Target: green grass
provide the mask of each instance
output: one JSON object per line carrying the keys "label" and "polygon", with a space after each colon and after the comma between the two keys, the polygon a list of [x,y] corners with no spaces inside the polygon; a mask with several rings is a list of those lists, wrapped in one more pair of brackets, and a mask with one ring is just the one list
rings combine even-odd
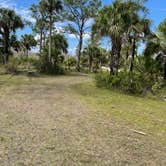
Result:
{"label": "green grass", "polygon": [[21,76],[10,75],[12,74],[7,74],[5,75],[0,75],[0,87],[3,88],[8,88],[8,86],[13,86],[17,85],[17,86],[26,84],[30,83],[30,80],[32,80],[30,77],[24,76],[19,75]]}
{"label": "green grass", "polygon": [[161,142],[166,143],[166,102],[152,99],[144,98],[133,96],[131,96],[108,90],[95,87],[94,83],[91,83],[87,84],[80,84],[76,86],[72,87],[77,91],[75,92],[79,93],[84,102],[95,109],[99,112],[105,114],[106,116],[110,116],[110,118],[117,120],[132,129],[135,129],[140,130],[145,132],[153,138],[156,138],[161,140]]}

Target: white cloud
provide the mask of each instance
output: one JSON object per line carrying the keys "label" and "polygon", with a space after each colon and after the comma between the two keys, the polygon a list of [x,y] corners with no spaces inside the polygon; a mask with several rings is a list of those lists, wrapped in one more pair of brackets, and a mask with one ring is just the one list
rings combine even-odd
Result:
{"label": "white cloud", "polygon": [[31,23],[35,23],[35,19],[31,17],[31,15],[29,9],[23,8],[16,8],[13,10],[15,10],[17,14],[21,16],[24,20],[30,21]]}
{"label": "white cloud", "polygon": [[30,12],[28,8],[20,7],[17,6],[16,3],[13,2],[13,0],[0,0],[0,8],[8,8],[13,10],[25,20],[29,21],[33,23],[36,21],[31,17],[31,16]]}
{"label": "white cloud", "polygon": [[73,48],[69,48],[68,50],[68,54],[74,56],[76,53],[77,48],[75,47]]}
{"label": "white cloud", "polygon": [[[83,36],[84,40],[90,39],[91,35],[91,34],[87,32],[86,33],[85,32]],[[79,38],[78,34],[77,36],[74,34],[68,34],[68,37],[72,39],[74,39]]]}
{"label": "white cloud", "polygon": [[16,4],[11,0],[0,0],[0,8],[15,8]]}
{"label": "white cloud", "polygon": [[56,33],[60,34],[64,34],[65,32],[64,28],[62,27],[60,27],[56,26],[55,29]]}
{"label": "white cloud", "polygon": [[68,37],[72,39],[77,39],[75,38],[79,37],[74,34],[68,34]]}

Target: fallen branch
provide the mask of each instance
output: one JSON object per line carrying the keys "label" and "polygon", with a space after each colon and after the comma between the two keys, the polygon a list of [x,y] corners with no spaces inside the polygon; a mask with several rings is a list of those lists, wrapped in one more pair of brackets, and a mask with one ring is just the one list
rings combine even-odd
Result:
{"label": "fallen branch", "polygon": [[136,130],[132,129],[130,130],[134,132],[135,132],[135,133],[143,135],[147,135],[147,134],[141,131]]}

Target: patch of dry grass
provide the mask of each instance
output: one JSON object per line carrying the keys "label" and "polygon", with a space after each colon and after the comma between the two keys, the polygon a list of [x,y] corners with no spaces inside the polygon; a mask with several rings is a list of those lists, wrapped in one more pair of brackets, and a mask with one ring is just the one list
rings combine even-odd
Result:
{"label": "patch of dry grass", "polygon": [[[90,78],[86,76],[72,75],[70,76],[61,76],[57,77],[47,76],[33,77],[19,76],[15,76],[8,79],[11,76],[0,76],[0,161],[0,165],[5,166],[43,166],[47,165],[51,166],[60,165],[66,166],[71,165],[76,166],[83,165],[116,165],[120,166],[127,165],[166,165],[165,149],[159,143],[147,136],[140,135],[129,130],[130,124],[126,123],[127,116],[121,123],[122,114],[119,119],[113,117],[118,117],[115,112],[112,117],[109,112],[113,109],[121,108],[126,110],[130,105],[129,103],[120,107],[120,103],[123,104],[125,99],[120,98],[110,100],[108,92],[104,92],[86,84],[87,82],[91,82]],[[5,79],[9,80],[5,84],[1,84]],[[141,108],[141,104],[137,104],[136,108]],[[156,116],[155,111],[151,112]],[[80,83],[86,83],[81,86]],[[111,103],[109,106],[109,99]],[[152,107],[154,106],[152,102]]]}

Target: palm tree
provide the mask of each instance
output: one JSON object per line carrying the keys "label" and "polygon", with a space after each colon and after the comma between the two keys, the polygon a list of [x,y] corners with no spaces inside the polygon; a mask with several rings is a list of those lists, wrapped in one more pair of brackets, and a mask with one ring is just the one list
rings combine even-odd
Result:
{"label": "palm tree", "polygon": [[158,28],[159,37],[161,41],[160,45],[161,45],[162,50],[164,59],[164,80],[166,80],[166,43],[165,45],[166,41],[166,19],[164,19],[164,21],[160,23],[159,27]]}
{"label": "palm tree", "polygon": [[34,36],[25,34],[25,35],[20,36],[22,37],[21,42],[24,52],[26,57],[28,57],[28,53],[31,49],[31,48],[36,46],[37,44],[36,39],[35,41]]}
{"label": "palm tree", "polygon": [[93,42],[89,42],[91,43],[88,43],[86,47],[84,49],[82,53],[86,61],[88,62],[89,72],[96,72],[98,68],[99,69],[101,67],[102,63],[106,58],[106,50],[103,49],[98,46],[99,45]]}
{"label": "palm tree", "polygon": [[[159,24],[157,32],[150,35],[148,42],[146,43],[146,47],[144,51],[145,61],[145,66],[147,70],[151,70],[155,67],[154,71],[155,70],[159,70],[156,68],[159,67],[160,71],[162,68],[163,72],[163,77],[165,81],[166,79],[166,43],[165,45],[166,41],[166,18],[164,21]],[[157,65],[152,65],[153,62],[155,64],[154,60],[154,56],[155,58],[156,56],[155,61],[159,61],[160,64],[156,66]]]}
{"label": "palm tree", "polygon": [[104,36],[109,36],[111,40],[112,48],[111,54],[110,57],[110,74],[114,74],[117,73],[119,67],[120,55],[122,44],[123,35],[124,31],[124,24],[122,14],[123,13],[122,2],[121,2],[117,0],[113,2],[113,4],[107,7],[105,7],[100,11],[98,16],[95,20],[95,25],[94,23],[92,31],[101,37]]}
{"label": "palm tree", "polygon": [[61,10],[62,12],[62,1],[60,0],[41,0],[41,3],[43,7],[46,11],[48,13],[49,29],[49,58],[48,58],[50,63],[51,59],[51,55],[52,43],[52,34],[53,24],[57,19],[59,15],[58,15]]}
{"label": "palm tree", "polygon": [[95,19],[95,23],[93,27],[94,33],[98,33],[101,37],[105,36],[109,36],[111,40],[112,48],[111,54],[110,57],[110,74],[114,74],[117,73],[119,68],[121,55],[121,51],[122,47],[124,47],[125,43],[127,43],[127,57],[128,55],[129,49],[130,47],[128,45],[132,45],[132,58],[131,71],[133,68],[133,63],[136,51],[137,41],[140,36],[141,38],[141,34],[143,33],[145,38],[145,36],[149,31],[149,22],[146,18],[146,9],[143,4],[144,0],[140,1],[135,1],[131,0],[125,1],[116,0],[109,6],[104,8],[100,11],[99,16]]}
{"label": "palm tree", "polygon": [[[43,49],[41,56],[40,54],[41,64],[41,71],[48,73],[57,74],[62,71],[58,70],[60,69],[60,66],[64,60],[65,54],[66,56],[68,49],[67,51],[68,45],[67,40],[64,35],[53,33],[52,38],[52,52],[50,61],[48,61],[48,56],[49,48],[45,46]],[[46,41],[47,45],[49,42],[49,37]]]}
{"label": "palm tree", "polygon": [[66,55],[68,51],[68,49],[67,51],[68,45],[67,40],[64,35],[58,34],[54,33],[56,34],[53,34],[52,39],[52,43],[53,47],[52,50],[53,52],[51,57],[54,64],[56,66],[63,61],[65,53]]}
{"label": "palm tree", "polygon": [[151,34],[150,29],[150,21],[147,19],[138,19],[136,24],[135,25],[131,25],[131,27],[130,27],[128,32],[129,34],[130,41],[132,50],[131,51],[131,60],[130,69],[131,73],[133,71],[134,63],[135,56],[137,47],[137,44],[140,40],[145,41],[146,38]]}
{"label": "palm tree", "polygon": [[14,34],[15,35],[11,35],[10,40],[10,45],[14,51],[18,52],[21,51],[21,42],[18,40],[16,35]]}
{"label": "palm tree", "polygon": [[3,64],[6,64],[8,61],[10,49],[10,37],[11,33],[15,33],[16,29],[21,28],[25,27],[24,26],[24,24],[20,16],[18,16],[15,12],[15,11],[9,9],[1,8],[0,9],[0,34],[2,35],[3,41],[4,51]]}

